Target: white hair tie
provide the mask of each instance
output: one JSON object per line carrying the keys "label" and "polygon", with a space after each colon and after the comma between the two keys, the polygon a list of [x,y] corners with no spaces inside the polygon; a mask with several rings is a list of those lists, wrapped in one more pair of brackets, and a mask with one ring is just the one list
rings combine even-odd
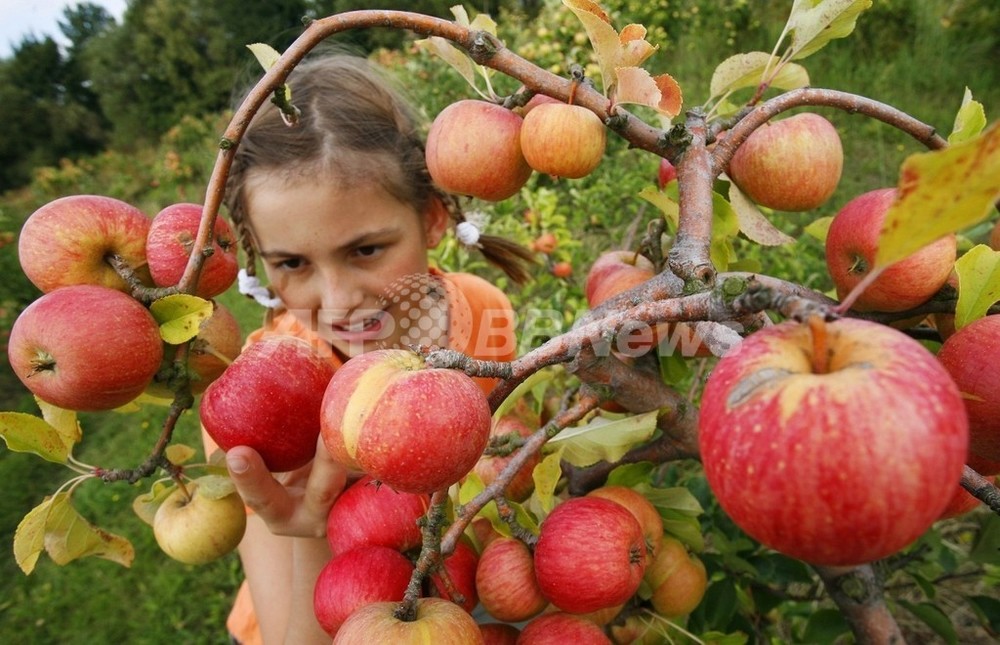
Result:
{"label": "white hair tie", "polygon": [[241,268],[238,274],[238,289],[241,294],[249,296],[253,298],[262,306],[272,309],[280,307],[282,303],[281,299],[271,295],[270,291],[262,285],[257,277],[249,275],[245,269]]}
{"label": "white hair tie", "polygon": [[473,247],[477,246],[480,235],[480,230],[474,223],[467,221],[462,221],[456,227],[456,237],[461,244],[467,247]]}

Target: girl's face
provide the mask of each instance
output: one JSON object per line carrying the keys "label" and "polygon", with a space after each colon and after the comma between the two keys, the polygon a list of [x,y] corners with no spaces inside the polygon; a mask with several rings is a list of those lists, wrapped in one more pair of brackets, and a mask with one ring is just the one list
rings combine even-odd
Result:
{"label": "girl's face", "polygon": [[251,176],[247,186],[247,218],[252,235],[271,285],[293,315],[347,358],[378,348],[399,346],[403,330],[398,323],[405,315],[386,293],[400,278],[428,272],[427,250],[439,244],[449,222],[444,208],[433,208],[421,214],[410,205],[401,203],[374,182],[354,187],[339,186],[338,182],[286,181],[270,175]]}

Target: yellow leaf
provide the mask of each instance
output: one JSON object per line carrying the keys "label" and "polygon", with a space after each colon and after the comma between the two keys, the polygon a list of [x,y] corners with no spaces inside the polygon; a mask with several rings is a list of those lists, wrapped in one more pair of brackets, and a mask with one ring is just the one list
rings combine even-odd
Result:
{"label": "yellow leaf", "polygon": [[904,258],[940,238],[978,223],[988,216],[1000,194],[1000,124],[995,123],[978,137],[943,149],[911,155],[904,163],[900,175],[898,196],[886,215],[875,260],[876,266],[884,267]]}
{"label": "yellow leaf", "polygon": [[151,304],[150,310],[154,317],[160,325],[161,338],[167,343],[177,345],[182,344],[194,338],[198,333],[201,323],[210,317],[215,309],[211,301],[189,294],[175,294],[158,299]]}
{"label": "yellow leaf", "polygon": [[833,220],[833,216],[826,216],[818,218],[804,228],[804,232],[817,239],[822,242],[825,242],[827,237],[830,226]]}
{"label": "yellow leaf", "polygon": [[222,499],[237,492],[235,485],[229,476],[218,475],[205,475],[196,479],[197,489],[196,494],[206,498],[215,500]]}
{"label": "yellow leaf", "polygon": [[670,76],[666,74],[654,77],[645,70],[638,67],[619,67],[615,69],[617,81],[614,90],[614,102],[618,104],[636,104],[651,108],[666,116],[671,118],[680,113],[682,102],[682,93],[679,84]]}
{"label": "yellow leaf", "polygon": [[658,190],[654,187],[646,187],[639,192],[638,196],[652,204],[663,213],[671,227],[671,231],[676,231],[678,226],[679,218],[679,206],[676,200],[674,199],[666,192]]}
{"label": "yellow leaf", "polygon": [[597,417],[585,425],[566,428],[549,440],[549,445],[559,445],[563,448],[562,459],[576,466],[583,467],[602,461],[614,462],[620,459],[628,450],[649,439],[655,431],[658,412],[655,410],[647,413],[627,416],[613,420],[603,417]]}
{"label": "yellow leaf", "polygon": [[451,44],[448,40],[435,36],[414,42],[417,46],[441,58],[460,74],[472,87],[476,88],[476,78],[475,63],[461,50]]}
{"label": "yellow leaf", "polygon": [[[716,67],[710,85],[711,98],[719,97],[742,88],[756,87],[761,83],[765,70],[773,68],[779,61],[779,57],[763,52],[750,52],[731,56]],[[800,65],[792,63],[784,64],[779,73],[771,80],[770,86],[781,89],[794,89],[808,86],[810,82],[808,72]]]}
{"label": "yellow leaf", "polygon": [[767,219],[756,205],[737,188],[736,184],[731,182],[729,196],[731,205],[738,219],[740,230],[752,241],[765,246],[776,246],[795,243],[795,239],[778,229]]}
{"label": "yellow leaf", "polygon": [[70,503],[70,496],[66,493],[60,493],[52,498],[45,525],[45,548],[52,560],[58,564],[63,565],[81,557],[94,556],[110,560],[129,568],[134,556],[134,549],[128,540],[120,536],[112,534],[91,524],[76,512]]}
{"label": "yellow leaf", "polygon": [[253,54],[265,71],[269,70],[277,62],[280,57],[280,53],[274,49],[271,45],[257,42],[246,46]]}
{"label": "yellow leaf", "polygon": [[49,461],[56,463],[67,463],[72,443],[68,444],[59,431],[43,419],[26,413],[10,412],[0,412],[0,436],[5,442],[8,448],[13,451],[33,453]]}
{"label": "yellow leaf", "polygon": [[616,65],[620,67],[630,67],[639,66],[659,48],[645,40],[647,31],[644,26],[637,24],[630,24],[625,27],[619,35],[620,48]]}
{"label": "yellow leaf", "polygon": [[970,323],[986,315],[989,308],[1000,300],[1000,252],[993,250],[985,245],[977,245],[956,261],[955,267],[959,280],[959,295],[956,308],[955,325],[956,329],[960,329]]}
{"label": "yellow leaf", "polygon": [[616,69],[638,66],[658,49],[645,40],[646,30],[642,25],[627,25],[620,35],[614,28],[608,16],[597,3],[587,0],[563,0],[563,4],[572,10],[584,27],[595,53],[601,73],[604,91],[607,96],[618,81]]}
{"label": "yellow leaf", "polygon": [[970,89],[966,88],[961,107],[956,115],[952,133],[948,137],[949,144],[954,145],[968,140],[980,134],[986,126],[987,122],[983,105],[977,101],[973,101]]}
{"label": "yellow leaf", "polygon": [[530,500],[539,518],[543,519],[556,505],[555,490],[562,475],[561,466],[561,459],[564,448],[560,446],[557,450],[547,455],[533,468],[533,479],[535,487]]}
{"label": "yellow leaf", "polygon": [[152,484],[150,491],[139,496],[134,499],[132,505],[133,510],[137,516],[147,524],[152,526],[155,514],[164,500],[178,488],[175,484],[162,481],[157,481]]}
{"label": "yellow leaf", "polygon": [[29,575],[33,570],[41,553],[44,549],[44,543],[45,523],[53,498],[50,496],[45,498],[42,502],[26,514],[18,525],[14,535],[13,546],[15,561],[25,574]]}
{"label": "yellow leaf", "polygon": [[182,444],[171,444],[165,448],[165,456],[173,465],[181,465],[187,462],[196,455],[196,450],[189,446]]}
{"label": "yellow leaf", "polygon": [[67,450],[71,453],[74,446],[82,440],[82,430],[75,411],[63,409],[46,402],[36,396],[35,400],[42,414],[43,419],[56,430],[66,446]]}
{"label": "yellow leaf", "polygon": [[854,30],[858,16],[872,6],[872,0],[795,0],[785,30],[793,32],[790,47],[792,60],[803,58],[819,50],[832,40],[846,37]]}

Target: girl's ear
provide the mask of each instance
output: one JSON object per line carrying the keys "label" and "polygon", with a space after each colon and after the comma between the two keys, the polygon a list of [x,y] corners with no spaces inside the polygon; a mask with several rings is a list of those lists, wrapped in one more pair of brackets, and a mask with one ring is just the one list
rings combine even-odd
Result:
{"label": "girl's ear", "polygon": [[439,197],[433,196],[424,215],[424,220],[425,234],[427,242],[427,248],[434,248],[439,244],[448,228],[451,219],[450,214],[447,208]]}

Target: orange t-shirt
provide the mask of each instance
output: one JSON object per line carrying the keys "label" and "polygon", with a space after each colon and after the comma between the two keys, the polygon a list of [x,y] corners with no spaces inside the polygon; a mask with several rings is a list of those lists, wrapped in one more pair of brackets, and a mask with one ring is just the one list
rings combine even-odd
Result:
{"label": "orange t-shirt", "polygon": [[[438,277],[447,294],[448,312],[448,347],[475,358],[483,360],[511,361],[516,355],[516,343],[514,333],[514,314],[509,300],[503,292],[482,278],[467,273],[445,273],[432,268],[431,273]],[[247,345],[273,335],[293,336],[309,341],[315,349],[336,367],[343,365],[343,360],[331,350],[329,345],[286,310],[274,316],[263,328],[254,331],[247,338]],[[229,632],[243,645],[260,645],[262,641],[248,584],[245,580],[239,590],[227,621]],[[475,378],[481,388],[488,393],[496,383],[495,379]],[[207,455],[219,447],[203,432]]]}

